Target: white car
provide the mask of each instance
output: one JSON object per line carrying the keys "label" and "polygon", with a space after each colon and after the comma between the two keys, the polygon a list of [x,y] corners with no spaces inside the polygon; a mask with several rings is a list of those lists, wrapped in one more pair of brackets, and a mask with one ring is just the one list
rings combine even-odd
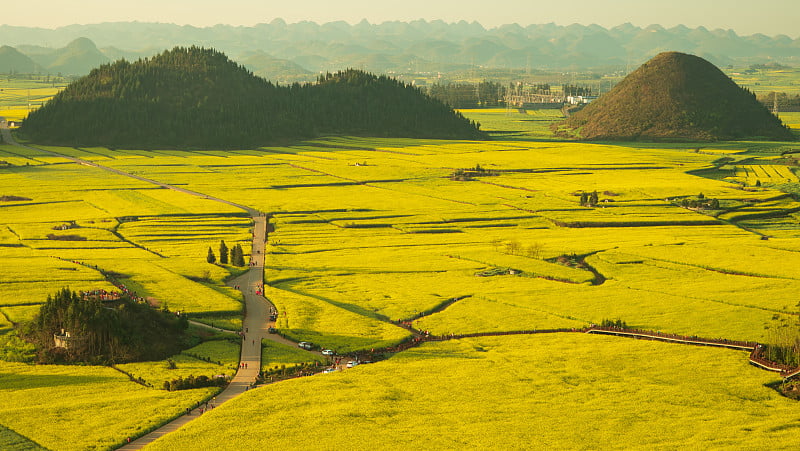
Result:
{"label": "white car", "polygon": [[322,355],[331,356],[335,355],[335,353],[333,350],[327,349],[323,349],[321,352]]}
{"label": "white car", "polygon": [[308,342],[306,342],[302,341],[298,343],[298,346],[303,349],[309,350],[313,348],[313,344]]}
{"label": "white car", "polygon": [[358,365],[358,362],[354,361],[350,361],[346,363],[346,368],[350,368],[354,367]]}

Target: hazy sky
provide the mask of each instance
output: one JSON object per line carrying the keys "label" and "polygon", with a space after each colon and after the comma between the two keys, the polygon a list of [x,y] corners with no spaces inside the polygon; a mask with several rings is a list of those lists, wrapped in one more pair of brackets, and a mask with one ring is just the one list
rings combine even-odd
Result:
{"label": "hazy sky", "polygon": [[627,22],[642,26],[656,23],[667,27],[683,24],[693,28],[701,25],[710,29],[717,28],[732,29],[742,36],[759,32],[767,35],[786,34],[796,39],[800,36],[800,0],[574,0],[564,1],[514,0],[326,0],[139,0],[132,1],[86,0],[71,2],[63,0],[38,0],[34,2],[20,1],[5,2],[0,10],[0,24],[54,28],[66,25],[121,21],[160,22],[206,26],[224,24],[249,26],[279,18],[292,22],[308,20],[320,23],[342,20],[352,23],[365,19],[374,24],[389,20],[441,19],[450,22],[462,20],[477,21],[488,27],[517,22],[522,25],[554,22],[560,25],[596,23],[607,28]]}

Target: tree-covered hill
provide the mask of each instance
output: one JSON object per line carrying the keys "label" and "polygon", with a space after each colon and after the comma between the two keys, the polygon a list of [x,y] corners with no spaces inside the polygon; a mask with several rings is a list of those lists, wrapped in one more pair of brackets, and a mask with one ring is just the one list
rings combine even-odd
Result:
{"label": "tree-covered hill", "polygon": [[95,145],[148,148],[162,147],[237,148],[265,145],[277,140],[309,138],[325,134],[350,134],[382,136],[432,138],[483,138],[476,126],[440,102],[426,96],[416,89],[386,77],[379,77],[356,70],[349,70],[321,77],[317,84],[279,86],[255,76],[245,68],[231,61],[222,53],[210,49],[177,47],[151,58],[130,62],[123,60],[102,66],[70,85],[26,120],[21,131],[29,139],[46,144],[91,146]]}
{"label": "tree-covered hill", "polygon": [[757,101],[754,94],[739,86],[712,64],[697,56],[675,52],[665,52],[658,55],[630,74],[610,91],[571,116],[561,127],[561,131],[588,140],[641,140],[706,141],[747,138],[762,138],[780,140],[793,140],[792,133],[770,111]]}
{"label": "tree-covered hill", "polygon": [[[118,363],[145,360],[158,360],[174,354],[187,346],[187,322],[185,317],[179,317],[167,312],[160,312],[143,303],[137,303],[124,296],[112,302],[104,302],[95,297],[83,297],[65,288],[50,296],[34,319],[22,328],[22,336],[37,346],[39,361],[45,363],[59,362]],[[55,334],[61,336],[67,345],[57,346],[54,339]]]}

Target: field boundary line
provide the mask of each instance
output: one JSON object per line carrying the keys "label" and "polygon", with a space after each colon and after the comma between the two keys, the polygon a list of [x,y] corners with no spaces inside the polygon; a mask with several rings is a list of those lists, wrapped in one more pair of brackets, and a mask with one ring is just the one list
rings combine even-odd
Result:
{"label": "field boundary line", "polygon": [[123,370],[112,364],[109,367],[125,375],[133,382],[143,386],[147,388],[154,388],[150,385],[137,379],[130,373]]}
{"label": "field boundary line", "polygon": [[696,345],[722,347],[724,348],[753,351],[759,344],[755,342],[735,341],[724,339],[707,339],[699,337],[690,337],[671,334],[665,334],[658,332],[634,330],[618,328],[592,326],[586,329],[586,333],[591,334],[599,334],[614,335],[635,338]]}
{"label": "field boundary line", "polygon": [[122,170],[103,165],[87,160],[62,154],[52,151],[30,146],[17,142],[12,136],[5,120],[0,117],[0,131],[6,143],[23,148],[64,158],[78,164],[103,170],[134,179],[159,186],[163,188],[203,198],[238,208],[244,210],[252,216],[257,216],[261,214],[259,211],[250,207],[205,194],[161,182],[151,179],[126,172]]}
{"label": "field boundary line", "polygon": [[[280,340],[267,332],[269,327],[275,324],[269,321],[269,314],[276,308],[261,295],[262,289],[268,216],[256,209],[212,196],[167,184],[78,158],[64,155],[55,152],[19,144],[12,136],[4,118],[0,118],[0,132],[6,143],[20,147],[61,157],[81,165],[92,167],[159,186],[164,188],[221,203],[241,209],[248,213],[253,221],[253,231],[250,270],[227,282],[229,286],[241,285],[245,303],[240,361],[240,366],[235,375],[226,388],[215,396],[211,396],[205,403],[206,407],[212,402],[217,405],[239,396],[256,383],[261,367],[261,339]],[[189,408],[161,426],[151,429],[136,440],[122,445],[119,450],[138,450],[162,436],[174,431],[202,414],[206,408],[198,406],[193,410]]]}

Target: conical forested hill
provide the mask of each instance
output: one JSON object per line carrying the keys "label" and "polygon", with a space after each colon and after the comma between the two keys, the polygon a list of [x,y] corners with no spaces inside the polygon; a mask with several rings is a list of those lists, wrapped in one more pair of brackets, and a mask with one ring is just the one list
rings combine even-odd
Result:
{"label": "conical forested hill", "polygon": [[256,76],[221,53],[210,49],[179,47],[151,58],[131,63],[123,60],[97,68],[88,75],[70,85],[40,109],[32,113],[24,123],[21,132],[32,141],[61,145],[134,147],[139,148],[240,148],[264,145],[279,140],[308,138],[326,134],[438,138],[483,138],[475,125],[441,103],[395,80],[351,70],[321,77],[317,84],[278,86]]}
{"label": "conical forested hill", "polygon": [[630,74],[613,89],[573,115],[560,128],[585,140],[639,140],[706,141],[749,138],[763,138],[779,140],[793,140],[791,132],[772,113],[756,100],[754,94],[740,87],[715,66],[700,57],[676,52],[665,52],[658,55]]}

